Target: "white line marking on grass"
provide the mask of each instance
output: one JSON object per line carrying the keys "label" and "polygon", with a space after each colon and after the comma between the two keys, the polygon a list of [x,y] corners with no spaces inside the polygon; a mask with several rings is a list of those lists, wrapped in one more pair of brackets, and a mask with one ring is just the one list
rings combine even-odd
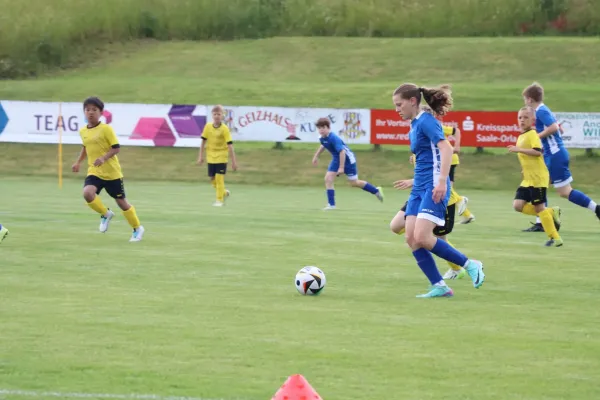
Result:
{"label": "white line marking on grass", "polygon": [[0,389],[0,396],[5,395],[34,398],[45,398],[49,397],[60,398],[89,399],[100,398],[105,399],[128,400],[245,400],[240,398],[232,399],[201,398],[197,397],[175,396],[164,396],[153,394],[135,394],[137,393],[125,394],[95,393],[67,392],[47,391],[37,391],[13,389]]}

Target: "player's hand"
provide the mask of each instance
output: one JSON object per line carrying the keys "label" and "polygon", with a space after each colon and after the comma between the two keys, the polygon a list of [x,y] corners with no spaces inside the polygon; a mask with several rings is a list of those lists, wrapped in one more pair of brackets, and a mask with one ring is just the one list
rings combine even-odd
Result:
{"label": "player's hand", "polygon": [[435,204],[442,202],[441,201],[445,196],[447,192],[447,185],[445,181],[441,182],[439,182],[435,187],[432,194],[432,198]]}
{"label": "player's hand", "polygon": [[339,176],[343,174],[344,174],[344,167],[340,167],[337,172],[337,176]]}
{"label": "player's hand", "polygon": [[79,172],[80,168],[80,164],[78,163],[74,163],[72,166],[72,172],[77,173]]}
{"label": "player's hand", "polygon": [[232,169],[233,171],[237,171],[238,166],[236,161],[232,161]]}
{"label": "player's hand", "polygon": [[413,181],[411,180],[400,180],[394,182],[394,188],[400,190],[405,190],[411,188],[413,185]]}
{"label": "player's hand", "polygon": [[518,153],[520,149],[516,146],[512,145],[508,145],[510,146],[507,146],[508,151],[511,153]]}
{"label": "player's hand", "polygon": [[199,165],[202,165],[204,163],[204,159],[203,157],[199,157],[197,161],[198,166]]}
{"label": "player's hand", "polygon": [[94,167],[95,165],[96,167],[100,166],[105,163],[105,161],[104,157],[99,157],[101,158],[96,159],[94,163]]}
{"label": "player's hand", "polygon": [[454,149],[453,153],[454,152],[456,154],[460,154],[460,146],[455,146]]}
{"label": "player's hand", "polygon": [[409,161],[411,165],[414,165],[415,163],[415,155],[411,155],[409,158]]}
{"label": "player's hand", "polygon": [[318,158],[314,157],[312,160],[312,163],[315,167],[318,163]]}

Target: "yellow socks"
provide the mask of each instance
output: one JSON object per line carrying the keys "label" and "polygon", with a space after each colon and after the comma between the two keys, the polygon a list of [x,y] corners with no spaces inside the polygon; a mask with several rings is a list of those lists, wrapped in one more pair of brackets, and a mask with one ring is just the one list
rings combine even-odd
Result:
{"label": "yellow socks", "polygon": [[217,197],[217,201],[222,202],[224,201],[225,191],[224,175],[222,174],[216,174],[215,177],[215,185]]}
{"label": "yellow socks", "polygon": [[132,228],[135,229],[139,228],[141,224],[137,215],[134,207],[132,206],[126,211],[122,211],[123,214]]}
{"label": "yellow socks", "polygon": [[216,190],[216,180],[214,177],[212,180],[211,178],[211,183],[214,189],[215,188]]}
{"label": "yellow socks", "polygon": [[87,203],[87,204],[90,208],[98,213],[103,216],[108,212],[107,208],[103,203],[100,197],[96,196],[92,202]]}
{"label": "yellow socks", "polygon": [[535,207],[530,203],[526,203],[523,208],[522,213],[528,215],[536,216],[538,215],[535,210]]}
{"label": "yellow socks", "polygon": [[451,186],[451,190],[450,197],[448,204],[454,204],[458,202],[463,198],[455,191],[453,186]]}
{"label": "yellow socks", "polygon": [[547,234],[549,238],[554,239],[559,239],[560,237],[556,229],[554,222],[553,214],[553,210],[547,208],[538,214],[539,217],[544,230]]}
{"label": "yellow socks", "polygon": [[[456,271],[460,271],[461,269],[461,267],[455,264],[448,261],[447,262],[452,270]],[[446,241],[447,243],[454,248],[453,244],[447,240]]]}

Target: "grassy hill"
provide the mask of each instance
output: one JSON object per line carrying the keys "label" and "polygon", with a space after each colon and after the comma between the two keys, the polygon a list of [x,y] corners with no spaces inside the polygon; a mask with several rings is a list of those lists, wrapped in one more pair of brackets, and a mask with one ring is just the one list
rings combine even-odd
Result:
{"label": "grassy hill", "polygon": [[96,94],[111,102],[133,102],[250,105],[343,107],[390,107],[390,91],[400,83],[408,81],[426,85],[449,83],[455,85],[456,109],[514,110],[522,104],[520,96],[523,87],[536,79],[546,86],[548,102],[558,111],[595,111],[600,109],[600,59],[596,56],[600,38],[505,38],[417,39],[329,38],[274,38],[261,40],[246,40],[227,42],[166,42],[142,41],[107,46],[101,51],[90,51],[83,66],[29,80],[3,81],[0,85],[0,99],[80,101],[90,94]]}

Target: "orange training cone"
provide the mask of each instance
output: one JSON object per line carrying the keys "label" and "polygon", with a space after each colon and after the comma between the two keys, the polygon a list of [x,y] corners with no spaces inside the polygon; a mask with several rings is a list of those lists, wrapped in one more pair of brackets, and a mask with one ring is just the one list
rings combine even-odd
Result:
{"label": "orange training cone", "polygon": [[323,400],[319,394],[315,391],[305,378],[300,374],[290,376],[270,400]]}

